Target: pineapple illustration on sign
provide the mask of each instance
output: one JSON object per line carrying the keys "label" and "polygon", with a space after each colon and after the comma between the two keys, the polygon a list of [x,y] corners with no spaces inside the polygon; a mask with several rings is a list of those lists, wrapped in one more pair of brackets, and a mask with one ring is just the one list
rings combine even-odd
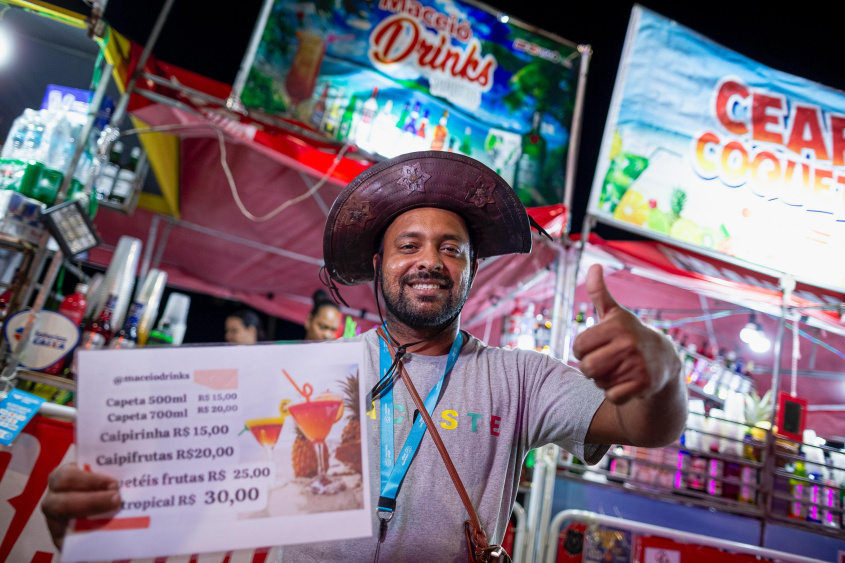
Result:
{"label": "pineapple illustration on sign", "polygon": [[651,209],[648,203],[643,195],[633,189],[628,189],[622,197],[615,209],[613,216],[615,219],[641,226],[645,223],[649,216]]}
{"label": "pineapple illustration on sign", "polygon": [[702,229],[695,223],[687,219],[680,217],[687,200],[687,194],[682,188],[675,188],[672,192],[670,203],[672,222],[669,231],[669,235],[675,239],[697,245],[701,244],[702,238]]}
{"label": "pineapple illustration on sign", "polygon": [[343,389],[345,410],[349,413],[348,421],[343,430],[341,442],[335,452],[335,457],[356,473],[362,473],[360,421],[359,404],[359,378],[357,373],[347,377],[346,381],[341,383]]}
{"label": "pineapple illustration on sign", "polygon": [[[319,464],[318,463],[317,452],[315,444],[307,438],[297,424],[295,427],[296,437],[292,447],[292,463],[295,477],[315,477],[318,473]],[[324,461],[326,466],[328,466],[328,450],[324,450],[325,454]]]}

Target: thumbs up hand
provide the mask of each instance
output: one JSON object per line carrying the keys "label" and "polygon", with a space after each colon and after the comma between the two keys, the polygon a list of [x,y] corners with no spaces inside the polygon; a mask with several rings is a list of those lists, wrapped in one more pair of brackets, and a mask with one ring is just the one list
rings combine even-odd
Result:
{"label": "thumbs up hand", "polygon": [[670,341],[657,331],[641,322],[634,314],[620,306],[610,294],[605,283],[601,265],[593,265],[587,273],[586,288],[598,314],[598,323],[579,334],[573,343],[573,353],[580,362],[579,368],[585,376],[594,380],[596,385],[605,391],[606,400],[619,406],[635,398],[647,398],[661,391],[673,378],[677,378],[681,367],[679,356]]}

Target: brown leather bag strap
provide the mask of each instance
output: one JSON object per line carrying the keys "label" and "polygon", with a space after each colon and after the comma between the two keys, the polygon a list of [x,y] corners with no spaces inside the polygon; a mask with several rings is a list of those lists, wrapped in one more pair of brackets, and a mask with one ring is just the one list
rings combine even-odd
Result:
{"label": "brown leather bag strap", "polygon": [[[400,375],[406,386],[418,411],[422,417],[441,456],[457,491],[468,513],[475,537],[478,544],[481,548],[486,548],[489,544],[476,512],[457,472],[433,422],[425,407],[423,402],[405,369],[401,360],[398,364]],[[391,351],[395,353],[394,347],[383,333],[383,329],[379,327],[377,331],[380,337],[384,339]]]}

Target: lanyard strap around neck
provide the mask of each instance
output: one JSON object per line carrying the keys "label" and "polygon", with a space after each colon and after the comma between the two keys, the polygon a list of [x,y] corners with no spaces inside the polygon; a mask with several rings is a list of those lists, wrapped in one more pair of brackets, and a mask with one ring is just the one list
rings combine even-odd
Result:
{"label": "lanyard strap around neck", "polygon": [[[390,385],[382,395],[380,399],[381,420],[380,427],[381,489],[377,510],[392,513],[396,505],[396,497],[409,467],[414,458],[419,445],[426,430],[426,426],[422,416],[418,416],[402,448],[401,454],[394,464],[394,410],[392,385]],[[423,403],[430,417],[437,403],[446,377],[453,367],[459,355],[463,342],[463,335],[459,332],[450,349],[444,373],[429,393]],[[384,338],[380,336],[380,377],[384,377],[393,362],[390,352]]]}

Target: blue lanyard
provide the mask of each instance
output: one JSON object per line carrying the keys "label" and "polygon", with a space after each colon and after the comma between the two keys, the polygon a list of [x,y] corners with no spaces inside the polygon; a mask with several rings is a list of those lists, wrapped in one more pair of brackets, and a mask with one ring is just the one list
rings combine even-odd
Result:
{"label": "blue lanyard", "polygon": [[[418,416],[402,448],[401,454],[394,466],[394,444],[393,425],[394,409],[392,383],[380,397],[381,416],[380,433],[381,467],[381,491],[378,503],[378,510],[392,513],[396,504],[396,496],[426,430],[426,426],[422,416]],[[453,367],[459,355],[463,342],[460,330],[450,349],[444,373],[425,399],[424,405],[430,417],[440,396],[445,378]],[[381,379],[385,376],[392,363],[392,357],[384,339],[380,337],[380,367]]]}

